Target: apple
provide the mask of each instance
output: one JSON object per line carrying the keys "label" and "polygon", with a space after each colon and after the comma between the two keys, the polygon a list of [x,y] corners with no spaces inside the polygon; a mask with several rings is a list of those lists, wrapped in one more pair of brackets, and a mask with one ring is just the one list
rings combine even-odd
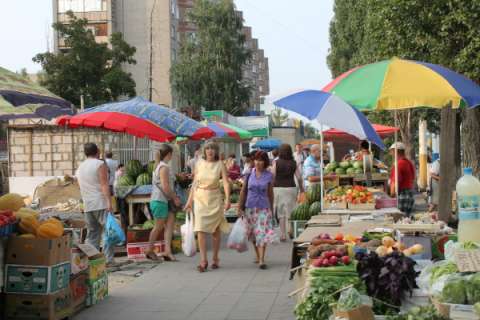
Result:
{"label": "apple", "polygon": [[322,259],[317,259],[313,260],[313,263],[312,263],[314,267],[321,267],[323,262]]}
{"label": "apple", "polygon": [[332,256],[331,258],[330,256],[329,263],[333,266],[334,266],[338,264],[338,258],[336,256]]}
{"label": "apple", "polygon": [[349,265],[350,263],[350,257],[348,256],[343,256],[341,259],[342,263],[346,265]]}

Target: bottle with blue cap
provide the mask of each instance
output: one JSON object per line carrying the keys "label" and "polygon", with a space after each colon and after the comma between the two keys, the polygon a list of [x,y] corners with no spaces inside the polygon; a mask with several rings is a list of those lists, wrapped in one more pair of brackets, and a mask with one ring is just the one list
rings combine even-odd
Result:
{"label": "bottle with blue cap", "polygon": [[460,242],[472,241],[475,242],[480,242],[480,182],[477,178],[473,176],[473,172],[472,168],[464,168],[464,174],[458,181],[456,187],[458,210],[459,215],[458,234],[458,238]]}

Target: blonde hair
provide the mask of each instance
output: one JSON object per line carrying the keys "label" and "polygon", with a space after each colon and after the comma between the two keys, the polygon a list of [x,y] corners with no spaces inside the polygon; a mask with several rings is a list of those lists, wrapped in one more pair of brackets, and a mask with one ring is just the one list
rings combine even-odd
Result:
{"label": "blonde hair", "polygon": [[215,151],[215,155],[214,157],[215,161],[218,161],[220,158],[220,150],[219,145],[213,142],[209,142],[207,143],[206,143],[203,149],[203,159],[205,160],[207,159],[206,154],[206,150],[208,149],[212,149]]}

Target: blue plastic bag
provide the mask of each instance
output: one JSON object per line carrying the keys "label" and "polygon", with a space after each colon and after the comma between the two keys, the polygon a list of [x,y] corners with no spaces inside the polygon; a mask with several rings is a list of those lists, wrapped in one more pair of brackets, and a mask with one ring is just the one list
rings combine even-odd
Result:
{"label": "blue plastic bag", "polygon": [[125,234],[123,230],[115,218],[112,213],[108,213],[106,219],[104,230],[104,236],[103,241],[105,246],[114,246],[125,242],[126,238]]}

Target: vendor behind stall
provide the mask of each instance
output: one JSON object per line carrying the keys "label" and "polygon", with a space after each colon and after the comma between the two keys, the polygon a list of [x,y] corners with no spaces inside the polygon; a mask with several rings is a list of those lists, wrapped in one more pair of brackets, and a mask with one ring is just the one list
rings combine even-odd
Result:
{"label": "vendor behind stall", "polygon": [[370,157],[373,161],[373,166],[378,168],[381,169],[389,169],[382,162],[374,158],[372,151],[370,149],[370,143],[366,140],[362,140],[360,143],[358,151],[352,155],[353,154],[348,154],[344,156],[343,161],[347,160],[362,161],[364,160],[364,157]]}
{"label": "vendor behind stall", "polygon": [[236,162],[236,158],[235,154],[232,154],[228,157],[226,166],[228,174],[229,179],[233,181],[239,179],[241,175],[241,171],[239,166]]}
{"label": "vendor behind stall", "polygon": [[[405,157],[405,145],[400,142],[395,142],[390,148],[390,152],[393,158],[395,157],[395,149],[397,150],[398,162],[398,209],[403,212],[408,216],[412,213],[415,204],[414,195],[415,168],[411,161]],[[395,188],[395,165],[393,165],[391,170],[390,179],[390,193],[392,196],[396,195]]]}
{"label": "vendor behind stall", "polygon": [[303,177],[306,190],[311,184],[318,183],[321,181],[321,154],[322,150],[320,145],[313,145],[310,150],[310,154],[307,158],[304,163],[303,170]]}

